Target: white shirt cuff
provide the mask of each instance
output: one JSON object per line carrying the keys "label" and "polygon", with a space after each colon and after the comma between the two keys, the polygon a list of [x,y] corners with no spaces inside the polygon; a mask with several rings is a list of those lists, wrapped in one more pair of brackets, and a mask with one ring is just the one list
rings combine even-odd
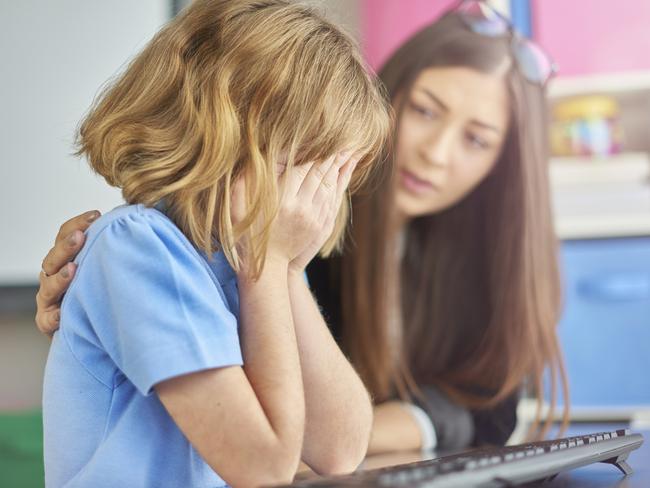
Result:
{"label": "white shirt cuff", "polygon": [[402,405],[412,416],[419,428],[421,434],[422,444],[421,449],[424,451],[433,450],[437,444],[437,438],[434,426],[431,420],[424,410],[417,406],[403,401]]}

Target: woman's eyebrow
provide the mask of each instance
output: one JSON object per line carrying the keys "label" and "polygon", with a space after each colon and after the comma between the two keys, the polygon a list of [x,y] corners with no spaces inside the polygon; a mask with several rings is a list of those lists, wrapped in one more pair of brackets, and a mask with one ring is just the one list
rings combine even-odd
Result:
{"label": "woman's eyebrow", "polygon": [[[442,110],[446,112],[450,112],[450,108],[437,96],[433,92],[428,89],[423,87],[420,87],[415,91],[419,91],[423,93],[435,103]],[[471,123],[485,129],[493,131],[499,134],[501,134],[503,131],[498,127],[483,121],[476,119],[472,119]]]}
{"label": "woman's eyebrow", "polygon": [[440,107],[443,111],[448,112],[449,108],[446,104],[442,102],[442,100],[429,90],[421,87],[417,90],[427,95],[428,99],[429,98]]}
{"label": "woman's eyebrow", "polygon": [[476,119],[471,119],[471,123],[480,127],[486,129],[493,131],[501,135],[502,131],[499,127],[498,127]]}

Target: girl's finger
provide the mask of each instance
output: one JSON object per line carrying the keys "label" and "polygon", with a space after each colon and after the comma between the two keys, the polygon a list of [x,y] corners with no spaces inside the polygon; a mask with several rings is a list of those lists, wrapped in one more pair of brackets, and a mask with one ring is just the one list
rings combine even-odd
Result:
{"label": "girl's finger", "polygon": [[321,183],[316,190],[313,200],[313,206],[317,209],[329,204],[330,202],[335,204],[335,198],[337,191],[337,183],[342,166],[349,157],[347,154],[338,154],[323,177]]}
{"label": "girl's finger", "polygon": [[294,166],[286,170],[285,183],[283,194],[288,197],[293,197],[298,194],[304,181],[314,165],[316,163],[312,161],[301,165]]}
{"label": "girl's finger", "polygon": [[349,159],[341,169],[339,173],[337,182],[336,201],[338,202],[342,201],[342,199],[349,184],[354,170],[356,166],[359,161],[359,157],[354,157]]}
{"label": "girl's finger", "polygon": [[333,167],[337,157],[337,155],[332,155],[329,158],[322,162],[317,162],[313,164],[301,185],[298,195],[300,199],[306,202],[313,203],[317,193],[322,189],[323,185],[333,184],[330,180],[326,180],[330,169]]}
{"label": "girl's finger", "polygon": [[343,164],[338,163],[334,165],[334,174],[336,178],[336,191],[331,193],[331,198],[323,203],[319,217],[319,221],[324,223],[324,226],[327,227],[331,225],[338,214],[341,204],[355,167],[358,162],[359,158],[354,156],[345,159]]}

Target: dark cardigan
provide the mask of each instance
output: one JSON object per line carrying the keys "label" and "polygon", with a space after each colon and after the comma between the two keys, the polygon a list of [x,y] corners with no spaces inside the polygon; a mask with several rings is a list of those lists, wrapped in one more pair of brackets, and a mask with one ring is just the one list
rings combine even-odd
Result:
{"label": "dark cardigan", "polygon": [[[448,398],[432,385],[419,385],[427,400],[426,404],[419,404],[429,415],[435,428],[438,439],[438,446],[444,449],[456,449],[469,446],[494,445],[503,445],[513,432],[517,421],[516,410],[519,395],[513,395],[493,408],[485,410],[468,410],[461,406],[453,404]],[[323,259],[315,258],[306,269],[311,290],[314,294],[335,340],[340,343],[342,332],[342,315],[340,295],[340,277],[337,271],[338,258]]]}

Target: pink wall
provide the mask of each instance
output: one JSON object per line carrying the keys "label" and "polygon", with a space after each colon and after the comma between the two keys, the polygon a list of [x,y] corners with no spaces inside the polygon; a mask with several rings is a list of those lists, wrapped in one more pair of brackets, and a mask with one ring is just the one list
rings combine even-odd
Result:
{"label": "pink wall", "polygon": [[536,40],[549,51],[559,65],[561,76],[582,74],[650,69],[650,0],[533,0],[533,30]]}
{"label": "pink wall", "polygon": [[422,27],[436,18],[458,0],[361,0],[361,42],[367,59],[373,68],[378,69],[391,53],[406,39]]}

